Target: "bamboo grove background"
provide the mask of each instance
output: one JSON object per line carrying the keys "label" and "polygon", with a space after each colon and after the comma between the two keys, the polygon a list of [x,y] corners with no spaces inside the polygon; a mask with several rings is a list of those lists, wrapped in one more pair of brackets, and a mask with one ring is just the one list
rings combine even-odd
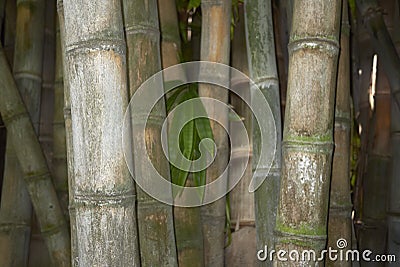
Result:
{"label": "bamboo grove background", "polygon": [[[100,0],[0,0],[1,43],[0,62],[0,266],[273,266],[273,261],[257,262],[256,252],[266,245],[270,248],[320,251],[329,246],[335,248],[338,239],[343,238],[348,242],[346,249],[370,249],[375,254],[393,254],[400,261],[400,92],[400,59],[397,53],[400,43],[400,3],[396,0],[325,1],[289,0],[278,1],[244,0]],[[251,152],[251,159],[239,184],[226,196],[211,204],[190,208],[174,207],[158,202],[136,186],[125,163],[121,140],[121,123],[130,98],[144,81],[160,70],[180,63],[195,60],[211,61],[229,65],[248,75],[261,90],[269,104],[276,124],[276,153],[271,169],[262,161],[257,167],[268,177],[254,194],[248,193],[248,185],[260,156],[261,128],[253,121],[251,111],[237,95],[208,84],[188,87],[167,96],[165,103],[159,102],[151,114],[145,136],[134,136],[132,143],[144,137],[153,162],[166,179],[182,185],[195,186],[211,182],[228,167],[227,176],[239,170],[242,155]],[[233,118],[229,113],[213,114],[227,125],[245,124],[252,146],[250,151],[233,151],[234,158],[228,163],[229,143],[227,133],[213,121],[195,121],[184,127],[183,152],[192,161],[199,155],[198,145],[203,137],[213,137],[218,152],[215,162],[205,171],[194,173],[180,173],[162,156],[161,123],[176,103],[199,96],[210,97],[231,105],[239,116]],[[147,147],[142,147],[134,156],[136,172],[150,180],[148,172],[140,163]],[[326,262],[325,266],[386,266],[385,263]],[[250,96],[249,84],[238,84],[245,95]],[[301,263],[278,262],[276,266],[297,266]],[[315,266],[316,262],[302,262],[303,266]],[[131,114],[141,123],[142,114]],[[205,105],[209,113],[213,108]]]}

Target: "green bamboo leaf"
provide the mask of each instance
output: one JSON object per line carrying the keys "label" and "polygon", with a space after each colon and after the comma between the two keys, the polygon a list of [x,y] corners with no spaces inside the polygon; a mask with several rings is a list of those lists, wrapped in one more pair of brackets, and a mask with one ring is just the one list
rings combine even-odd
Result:
{"label": "green bamboo leaf", "polygon": [[[169,154],[170,158],[177,162],[177,166],[171,166],[171,175],[173,183],[181,186],[185,186],[188,176],[188,171],[191,163],[186,161],[185,158],[188,160],[192,160],[193,156],[194,142],[194,129],[195,127],[193,118],[194,110],[193,104],[187,103],[184,107],[184,111],[176,112],[172,118],[171,127],[177,129],[181,125],[186,122],[179,134],[179,138],[176,138],[176,136],[170,135],[168,136],[169,146]],[[181,97],[179,99],[175,104],[182,103],[190,99],[193,95],[189,93],[189,89],[180,93]],[[175,198],[182,190],[180,189],[178,190],[174,190],[173,194]],[[184,158],[180,157],[180,153],[177,149],[183,150],[182,153]],[[179,145],[175,144],[178,140]]]}
{"label": "green bamboo leaf", "polygon": [[226,220],[225,231],[227,234],[227,241],[226,243],[225,248],[229,246],[231,244],[232,240],[231,222],[230,213],[230,199],[228,194],[226,197],[226,210],[225,208],[226,216]]}
{"label": "green bamboo leaf", "polygon": [[[206,169],[203,169],[203,170],[196,172],[193,173],[193,182],[194,186],[199,187],[198,190],[196,190],[199,197],[202,202],[204,198],[204,188],[200,188],[200,186],[202,186],[206,185]],[[195,145],[193,153],[193,159],[199,159],[201,155],[201,154],[199,150],[199,145],[200,139],[197,133],[198,132],[195,132],[194,137],[194,141]],[[203,162],[205,165],[205,161],[203,157]]]}
{"label": "green bamboo leaf", "polygon": [[193,178],[194,184],[197,188],[198,187],[196,191],[201,201],[203,201],[204,197],[204,188],[203,188],[199,186],[204,186],[206,183],[206,169],[196,172],[193,173]]}
{"label": "green bamboo leaf", "polygon": [[186,43],[188,42],[188,38],[187,33],[188,26],[186,22],[182,21],[179,21],[179,28],[182,39],[183,42]]}
{"label": "green bamboo leaf", "polygon": [[[189,171],[185,171],[190,169],[190,162],[185,161],[185,159],[192,160],[193,150],[193,139],[194,125],[193,120],[185,125],[182,130],[180,134],[180,141],[182,141],[183,148],[184,148],[182,153],[184,158],[179,157],[178,166],[182,168],[178,168],[175,166],[171,165],[171,178],[174,183],[180,186],[185,186],[188,177]],[[179,190],[174,190],[173,195],[175,197],[183,191],[180,188]]]}
{"label": "green bamboo leaf", "polygon": [[[188,172],[185,172],[179,169],[172,165],[171,166],[171,172],[172,182],[177,185],[184,186],[184,185],[186,182],[188,176]],[[176,188],[174,187],[172,191],[173,195],[174,198],[180,194],[181,194],[183,190],[180,188]],[[183,183],[179,182],[181,181],[185,181]]]}
{"label": "green bamboo leaf", "polygon": [[164,81],[163,83],[164,87],[173,88],[177,87],[177,88],[177,89],[181,87],[178,87],[179,85],[183,84],[183,81],[181,80],[170,80],[168,81]]}
{"label": "green bamboo leaf", "polygon": [[[214,140],[214,139],[209,119],[207,118],[197,118],[195,121],[196,131],[198,135],[200,140],[207,138]],[[210,156],[213,156],[215,152],[213,143],[209,142],[203,142],[202,144],[210,154]]]}
{"label": "green bamboo leaf", "polygon": [[[185,158],[189,160],[192,160],[193,149],[194,145],[193,139],[194,129],[194,122],[195,121],[191,120],[184,126],[180,134],[180,140],[182,140],[183,148],[183,153],[182,153]],[[183,178],[180,180],[178,182],[179,185],[184,186],[187,176],[187,171],[183,171],[181,172],[186,172],[186,175],[182,175],[178,176]],[[190,163],[186,164],[182,164],[182,165],[185,169],[189,169],[190,165]]]}
{"label": "green bamboo leaf", "polygon": [[[197,110],[197,113],[201,115],[203,117],[199,118],[195,118],[195,125],[197,134],[199,138],[199,139],[198,143],[196,147],[198,147],[199,144],[202,139],[208,138],[212,140],[214,140],[214,139],[209,119],[208,120],[208,115],[197,93],[197,84],[191,84],[188,90],[188,94],[191,98],[196,100],[196,102],[193,102]],[[212,157],[214,154],[214,145],[209,142],[205,143],[202,144],[206,146],[206,149],[210,154]]]}
{"label": "green bamboo leaf", "polygon": [[190,0],[188,6],[188,10],[190,10],[194,8],[198,8],[200,6],[201,0]]}
{"label": "green bamboo leaf", "polygon": [[174,89],[172,94],[167,98],[166,105],[167,112],[169,113],[172,109],[174,107],[182,102],[182,99],[178,98],[183,91],[184,90],[188,87],[186,85],[184,86],[179,87],[175,89]]}

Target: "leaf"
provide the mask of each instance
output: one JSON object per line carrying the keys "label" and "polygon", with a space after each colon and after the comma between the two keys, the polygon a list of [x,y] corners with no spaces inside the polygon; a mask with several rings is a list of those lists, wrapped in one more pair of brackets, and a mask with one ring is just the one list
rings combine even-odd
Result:
{"label": "leaf", "polygon": [[179,28],[183,43],[187,43],[188,41],[187,31],[188,27],[187,22],[183,21],[179,21]]}
{"label": "leaf", "polygon": [[228,194],[226,197],[226,210],[225,208],[226,214],[226,220],[225,231],[227,234],[227,243],[225,246],[225,248],[229,246],[231,244],[232,240],[231,222],[230,213],[230,199]]}
{"label": "leaf", "polygon": [[[196,131],[198,135],[200,140],[202,140],[208,138],[212,140],[214,140],[214,139],[209,119],[207,118],[197,118],[195,121]],[[210,142],[203,142],[202,144],[204,145],[206,149],[210,154],[210,156],[214,156],[215,151],[214,150],[214,145]]]}
{"label": "leaf", "polygon": [[182,86],[177,88],[176,87],[173,92],[168,98],[166,102],[166,109],[168,113],[172,110],[172,108],[180,103],[180,102],[177,101],[177,99],[180,94],[183,90],[187,88],[187,86]]}
{"label": "leaf", "polygon": [[195,186],[198,187],[196,191],[198,195],[201,202],[203,201],[204,197],[205,188],[199,186],[204,186],[206,183],[206,171],[205,169],[198,172],[194,172],[193,174],[193,178]]}
{"label": "leaf", "polygon": [[170,80],[168,81],[164,81],[164,88],[172,88],[169,90],[176,88],[174,87],[179,88],[179,85],[183,84],[183,81],[181,80]]}
{"label": "leaf", "polygon": [[190,10],[194,8],[198,8],[200,6],[201,2],[201,0],[189,0],[189,3],[187,9]]}
{"label": "leaf", "polygon": [[[200,187],[196,190],[201,202],[203,201],[204,197],[205,188],[201,188],[200,186],[202,186],[206,185],[206,169],[204,169],[197,172],[194,172],[192,178],[193,176],[193,182],[194,186],[198,187]],[[201,155],[199,149],[199,145],[200,139],[196,131],[194,137],[195,143],[194,151],[193,155],[193,159],[199,159]],[[203,162],[205,166],[205,158],[203,158]]]}
{"label": "leaf", "polygon": [[[190,99],[190,103],[185,104],[185,109],[175,113],[171,121],[170,129],[177,129],[182,123],[186,122],[181,131],[178,138],[170,134],[168,135],[169,145],[169,156],[177,166],[171,165],[171,175],[173,183],[184,187],[189,176],[188,171],[177,168],[178,165],[185,169],[189,169],[191,162],[185,162],[183,158],[178,158],[178,152],[174,149],[179,148],[185,158],[191,161],[200,157],[200,141],[206,138],[214,140],[210,123],[204,106],[197,94],[197,84],[190,84],[185,87],[186,90],[175,92],[171,95],[167,104],[167,109],[169,113],[174,106],[181,104]],[[193,172],[193,184],[197,187],[206,185],[206,169],[197,172]],[[210,142],[203,142],[202,145],[211,156],[214,156],[214,144]],[[201,201],[204,199],[204,188],[199,188],[197,191]],[[175,198],[180,193],[182,193],[182,189],[176,190],[176,187],[173,193]],[[193,120],[195,109],[201,117]],[[205,166],[207,158],[204,154],[201,159]]]}
{"label": "leaf", "polygon": [[[187,179],[191,162],[187,162],[187,160],[191,161],[193,157],[194,137],[194,123],[193,116],[194,112],[193,105],[187,103],[184,107],[186,110],[174,113],[171,124],[171,129],[178,129],[179,126],[186,122],[187,122],[183,127],[180,132],[178,138],[173,135],[168,135],[169,150],[169,154],[170,158],[177,164],[177,166],[171,165],[171,176],[172,182],[180,186],[185,186]],[[191,98],[189,91],[184,91],[181,95],[180,103],[183,103]],[[173,191],[174,197],[179,193],[181,193],[181,189],[176,192]],[[183,159],[177,149],[182,150]],[[178,140],[179,144],[176,144]],[[182,169],[178,168],[181,167]]]}
{"label": "leaf", "polygon": [[[182,140],[183,148],[183,153],[182,153],[185,158],[189,160],[192,160],[193,149],[194,145],[193,139],[194,129],[194,122],[195,121],[191,120],[184,126],[180,134],[180,140]],[[178,184],[182,186],[184,186],[186,181],[187,175],[186,173],[184,180],[178,180]],[[188,164],[182,164],[183,167],[188,170],[190,167],[190,163]],[[180,171],[188,173],[188,171],[182,170]]]}
{"label": "leaf", "polygon": [[[172,165],[171,166],[171,178],[173,183],[177,185],[184,186],[184,184],[181,184],[180,185],[179,181],[184,181],[185,184],[186,181],[188,176],[188,172],[184,172]],[[173,187],[173,196],[174,198],[181,193],[182,193],[183,190],[180,188]]]}

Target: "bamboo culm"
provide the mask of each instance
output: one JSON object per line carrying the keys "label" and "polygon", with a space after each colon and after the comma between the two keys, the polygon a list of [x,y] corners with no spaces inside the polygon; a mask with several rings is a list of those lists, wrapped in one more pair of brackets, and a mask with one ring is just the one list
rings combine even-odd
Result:
{"label": "bamboo culm", "polygon": [[[273,164],[270,169],[267,178],[255,193],[256,231],[257,229],[257,248],[262,249],[266,245],[271,249],[274,245],[274,235],[277,207],[280,188],[281,156],[281,120],[279,90],[279,82],[276,61],[271,1],[266,2],[254,0],[248,0],[246,3],[246,16],[248,45],[249,67],[250,76],[262,92],[270,107],[275,121],[276,135],[276,150]],[[262,170],[261,172],[264,176],[268,169],[267,163],[259,162],[261,147],[261,133],[258,125],[253,119],[253,168],[257,167]],[[272,266],[272,261],[267,260],[262,264],[266,266]]]}
{"label": "bamboo culm", "polygon": [[124,159],[121,136],[123,116],[126,110],[128,98],[127,87],[125,44],[123,29],[122,7],[119,1],[74,1],[59,3],[58,9],[64,11],[60,16],[61,39],[65,41],[62,47],[64,56],[65,82],[68,91],[64,97],[70,100],[72,136],[67,137],[67,144],[72,141],[72,162],[67,163],[70,173],[70,209],[72,252],[72,265],[77,266],[139,266],[136,220],[134,185]]}
{"label": "bamboo culm", "polygon": [[[201,2],[202,15],[201,38],[200,60],[229,64],[230,46],[230,33],[231,11],[231,0],[208,0]],[[204,264],[211,267],[224,265],[224,253],[225,237],[224,233],[225,225],[225,212],[226,204],[225,197],[214,202],[201,207],[201,216],[203,228],[204,244]],[[226,173],[223,177],[221,174],[228,166],[228,154],[229,150],[227,132],[214,121],[210,121],[216,147],[217,155],[212,165],[206,171],[206,183],[210,183],[215,180],[221,175],[220,179],[226,179]],[[207,84],[199,84],[199,96],[216,99],[224,103],[228,103],[228,93],[225,89]],[[223,126],[228,127],[228,113],[212,114]],[[214,110],[212,106],[205,104],[205,108],[208,114]],[[221,74],[223,77],[229,77],[229,73]],[[227,86],[229,81],[227,78]]]}
{"label": "bamboo culm", "polygon": [[[276,222],[276,233],[275,250],[282,249],[286,251],[296,249],[300,253],[306,249],[313,249],[317,254],[325,248],[331,166],[333,146],[333,130],[334,102],[339,44],[341,1],[308,1],[300,0],[294,2],[293,13],[293,20],[289,44],[289,65],[288,92],[283,137],[282,156],[281,187]],[[314,266],[318,263],[312,258],[311,261],[277,261],[277,266]]]}
{"label": "bamboo culm", "polygon": [[[131,97],[143,82],[161,69],[160,44],[160,36],[158,14],[157,0],[146,0],[135,1],[123,0],[123,7],[125,32],[129,57],[127,61],[129,82],[129,92]],[[137,186],[137,212],[141,266],[178,266],[173,219],[173,211],[172,206],[162,203],[150,196]],[[145,123],[140,119],[150,114],[131,114],[132,124],[132,143],[134,147],[134,174],[150,182],[154,177],[149,176],[149,172],[142,163],[148,155],[155,167],[165,179],[170,180],[170,173],[168,161],[163,158],[163,149],[161,145],[161,128],[166,116],[165,103],[159,102],[154,107],[150,115],[145,134],[135,131],[136,124]],[[147,93],[151,94],[163,93],[162,85],[158,89]],[[137,141],[146,138],[146,147],[139,146]]]}
{"label": "bamboo culm", "polygon": [[[345,249],[351,249],[352,233],[352,227],[351,214],[352,208],[350,186],[350,130],[351,125],[350,98],[350,40],[349,42],[350,27],[348,19],[348,6],[347,1],[342,1],[342,15],[340,43],[341,47],[339,58],[338,77],[336,88],[335,120],[334,123],[334,133],[335,149],[333,159],[330,193],[328,231],[328,247],[336,248],[338,239],[344,238],[348,244]],[[327,260],[326,266],[334,266],[351,267],[351,261],[341,261],[339,262]]]}

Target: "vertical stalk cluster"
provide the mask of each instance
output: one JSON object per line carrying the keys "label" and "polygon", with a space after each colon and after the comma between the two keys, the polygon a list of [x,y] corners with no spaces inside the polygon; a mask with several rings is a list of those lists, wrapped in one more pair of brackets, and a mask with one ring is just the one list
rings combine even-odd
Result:
{"label": "vertical stalk cluster", "polygon": [[[202,16],[201,43],[200,60],[229,64],[230,46],[230,33],[231,11],[231,0],[205,0],[201,2]],[[204,239],[204,262],[205,266],[222,266],[224,263],[224,248],[225,238],[224,234],[225,224],[225,212],[226,204],[225,197],[224,197],[208,205],[202,206],[201,215]],[[206,183],[210,183],[218,178],[228,166],[228,136],[224,129],[214,121],[210,121],[216,147],[217,155],[213,163],[206,171]],[[202,97],[209,97],[220,101],[224,103],[228,103],[228,93],[225,89],[207,84],[199,84],[199,95]],[[213,117],[226,127],[228,127],[228,113],[213,114]],[[205,104],[206,111],[210,117],[214,111],[212,106]],[[217,73],[226,77],[227,86],[229,79],[229,73]],[[226,174],[218,179],[227,179]]]}
{"label": "vertical stalk cluster", "polygon": [[[13,71],[16,85],[26,107],[37,136],[39,133],[39,128],[41,99],[44,29],[45,7],[45,1],[28,1],[17,1],[16,11],[17,10],[15,44],[13,66]],[[23,181],[23,175],[15,150],[20,148],[21,144],[16,145],[9,142],[7,148],[7,161],[4,186],[3,198],[0,216],[1,220],[1,242],[4,249],[1,258],[1,265],[7,265],[11,264],[22,265],[26,264],[28,257],[30,234],[30,227],[32,212],[31,204],[28,193],[26,189],[26,185]],[[57,262],[55,255],[53,255],[53,263]],[[9,135],[13,133],[8,130]],[[9,136],[9,140],[13,137]]]}
{"label": "vertical stalk cluster", "polygon": [[[254,194],[249,192],[248,189],[252,176],[252,160],[248,158],[252,151],[250,147],[245,148],[240,147],[233,148],[231,161],[229,165],[229,178],[245,168],[245,170],[239,182],[229,194],[229,200],[231,227],[235,229],[231,237],[231,244],[226,248],[225,257],[225,262],[226,266],[233,266],[239,262],[245,266],[254,266],[257,260],[254,256],[254,251],[256,251],[256,234],[255,221]],[[244,20],[244,5],[238,4],[238,15],[231,44],[231,66],[249,76],[247,55],[245,21]],[[240,117],[240,119],[230,120],[230,132],[234,129],[235,125],[243,123],[246,129],[251,145],[252,135],[252,114],[250,109],[244,101],[234,93],[230,93],[230,103],[233,107],[235,111]],[[250,100],[250,84],[247,82],[233,80],[231,84],[231,88],[238,88],[241,95]],[[233,135],[230,138],[242,138],[241,136]]]}
{"label": "vertical stalk cluster", "polygon": [[400,77],[399,73],[400,69],[400,59],[396,51],[394,44],[386,27],[382,16],[382,12],[376,0],[358,0],[357,4],[363,20],[369,31],[375,50],[380,56],[391,87],[391,94],[396,105],[400,106]]}
{"label": "vertical stalk cluster", "polygon": [[158,5],[159,17],[161,33],[161,57],[162,65],[163,69],[180,63],[181,46],[181,42],[179,32],[178,15],[177,13],[175,0],[158,0]]}
{"label": "vertical stalk cluster", "polygon": [[[186,208],[188,207],[174,207],[174,225],[178,260],[179,266],[186,267],[184,266],[199,267],[204,266],[203,259],[203,242],[200,213],[200,208],[196,207]],[[181,48],[181,44],[176,6],[175,0],[158,0],[158,5],[161,34],[161,58],[163,70],[164,69],[180,63]],[[187,180],[190,182],[191,178]]]}
{"label": "vertical stalk cluster", "polygon": [[[161,69],[161,61],[159,48],[160,42],[160,37],[157,2],[156,0],[146,0],[134,1],[125,0],[123,5],[126,39],[129,57],[128,62],[129,90],[131,97],[135,93],[139,86],[151,76]],[[172,207],[158,201],[145,193],[141,188],[137,187],[137,208],[140,254],[142,266],[177,266],[177,261],[175,239],[173,223],[173,212]],[[153,109],[147,122],[146,134],[133,131],[133,136],[135,176],[139,176],[150,182],[154,177],[149,176],[149,171],[141,163],[148,154],[155,167],[163,177],[169,180],[170,176],[168,160],[160,160],[163,154],[161,143],[161,128],[166,116],[165,103],[159,102]],[[148,114],[131,114],[133,124],[141,124]],[[146,138],[146,147],[138,146],[138,140]],[[156,93],[156,90],[163,90],[161,86],[148,94]]]}
{"label": "vertical stalk cluster", "polygon": [[60,266],[69,266],[70,261],[69,252],[70,243],[68,231],[51,179],[47,164],[33,126],[30,121],[28,113],[19,94],[8,66],[3,50],[1,50],[0,57],[0,69],[3,74],[0,78],[0,84],[4,91],[0,100],[0,110],[10,136],[9,140],[14,147],[24,178],[33,206],[39,222],[41,232],[44,237],[53,265]]}
{"label": "vertical stalk cluster", "polygon": [[59,198],[61,206],[66,217],[68,220],[68,182],[66,142],[66,133],[64,115],[64,91],[63,58],[61,45],[60,26],[59,19],[56,19],[56,41],[54,82],[54,98],[53,131],[53,149],[52,168],[55,188]]}
{"label": "vertical stalk cluster", "polygon": [[[350,188],[350,139],[351,121],[350,98],[350,27],[348,19],[348,6],[347,1],[342,1],[342,16],[340,42],[341,49],[340,51],[336,90],[335,116],[334,125],[334,137],[335,147],[333,159],[329,206],[328,237],[327,247],[337,248],[337,240],[344,238],[348,243],[347,248],[351,248],[350,244],[352,239],[352,229],[351,212],[352,208]],[[352,262],[348,261],[333,262],[328,261],[326,266],[350,266]]]}
{"label": "vertical stalk cluster", "polygon": [[391,91],[391,119],[391,143],[392,151],[390,185],[388,211],[387,215],[388,227],[388,252],[400,257],[399,249],[400,235],[400,198],[398,193],[395,188],[398,188],[400,181],[399,177],[400,169],[400,154],[398,148],[400,144],[400,124],[398,119],[400,112],[400,58],[397,53],[396,49],[383,20],[382,10],[379,6],[376,0],[361,0],[357,2],[358,8],[369,31],[374,47],[382,61],[382,64],[390,85]]}
{"label": "vertical stalk cluster", "polygon": [[3,48],[6,55],[7,60],[11,67],[13,65],[15,41],[16,29],[16,19],[17,13],[16,2],[18,1],[5,1],[5,12],[3,28],[3,33],[4,39]]}
{"label": "vertical stalk cluster", "polygon": [[[4,123],[1,118],[1,113],[0,116],[0,193],[2,190],[3,179],[4,169],[5,157],[6,135],[6,131]],[[5,14],[5,10],[6,2],[5,0],[1,0],[0,3],[0,28],[1,26],[0,35],[4,34],[3,33],[4,22]],[[0,202],[1,204],[1,200],[0,198]]]}
{"label": "vertical stalk cluster", "polygon": [[[359,222],[362,216],[362,196],[363,180],[365,175],[367,160],[367,150],[369,142],[369,138],[371,115],[371,109],[369,101],[369,94],[371,82],[373,51],[371,40],[364,27],[357,27],[357,36],[356,40],[359,46],[365,48],[358,52],[358,64],[357,68],[360,72],[359,73],[358,87],[353,92],[353,94],[358,93],[354,98],[356,118],[359,126],[357,130],[360,136],[361,146],[359,154],[359,159],[357,167],[357,178],[354,195],[354,202],[356,229],[358,232]],[[361,23],[359,16],[357,21]]]}
{"label": "vertical stalk cluster", "polygon": [[[248,0],[246,3],[246,14],[249,62],[249,68],[250,76],[262,92],[270,107],[275,121],[276,129],[276,150],[273,164],[268,174],[268,166],[263,162],[258,162],[260,158],[261,144],[261,135],[259,126],[253,120],[253,163],[253,168],[257,168],[265,171],[259,172],[263,175],[267,175],[267,178],[255,193],[256,231],[257,229],[257,247],[262,249],[266,245],[271,249],[274,245],[274,236],[276,213],[280,188],[281,154],[281,120],[279,90],[279,82],[276,62],[274,38],[271,1],[266,2],[255,0]],[[265,265],[272,266],[272,261],[266,261]]]}
{"label": "vertical stalk cluster", "polygon": [[[238,184],[230,193],[229,197],[232,228],[235,227],[237,231],[242,226],[255,226],[254,201],[254,195],[247,190],[252,177],[251,170],[251,159],[249,162],[245,162],[243,158],[247,159],[249,151],[243,151],[243,148],[238,148],[237,151],[232,151],[233,157],[229,169],[229,175],[236,173],[244,168],[240,164],[247,164],[246,170]],[[238,21],[235,26],[234,35],[232,42],[231,55],[231,63],[232,67],[239,70],[248,76],[249,72],[247,58],[245,29],[244,16],[244,8],[242,4],[238,8],[239,14]],[[233,93],[230,93],[230,102],[236,113],[240,116],[240,120],[229,120],[230,125],[241,123],[243,122],[249,135],[251,135],[251,125],[252,116],[251,111],[244,101],[240,97]],[[246,99],[250,99],[250,84],[246,83],[231,85],[233,87],[239,87],[244,92],[240,95],[246,96]],[[235,84],[242,81],[231,81]],[[248,137],[251,141],[251,136]]]}
{"label": "vertical stalk cluster", "polygon": [[[297,249],[300,253],[306,249],[313,249],[318,254],[325,247],[331,165],[332,160],[334,100],[339,46],[339,40],[341,1],[317,1],[295,1],[293,9],[293,20],[289,45],[289,63],[288,94],[285,118],[282,152],[282,162],[281,193],[279,201],[276,223],[276,250],[283,249],[287,251]],[[278,261],[277,266],[298,266],[298,262],[286,262]],[[309,266],[317,264],[312,260],[300,263]]]}
{"label": "vertical stalk cluster", "polygon": [[[68,83],[68,78],[67,67],[65,59],[65,24],[63,0],[57,0],[58,25],[59,43],[58,45],[56,40],[56,46],[59,45],[59,48],[56,47],[56,56],[60,56],[62,59],[56,59],[55,84],[55,100],[59,100],[59,93],[60,80],[62,77],[63,103],[54,102],[63,106],[63,110],[65,134],[66,157],[67,161],[67,172],[68,194],[68,203],[71,203],[73,179],[73,152],[72,129],[71,106],[70,95],[70,91]],[[57,143],[54,148],[55,163],[54,168],[56,178],[60,173],[58,167],[58,158],[59,154],[58,149],[63,149],[61,142],[59,148]],[[58,137],[58,131],[62,131],[56,126],[54,139],[56,143]],[[60,115],[55,115],[54,119],[58,121]],[[61,70],[59,64],[62,63]],[[76,246],[72,245],[73,250]],[[62,50],[57,52],[58,49]]]}
{"label": "vertical stalk cluster", "polygon": [[[391,102],[390,117],[391,115],[390,129],[391,163],[390,163],[388,187],[390,189],[387,195],[388,200],[387,213],[387,225],[388,229],[387,248],[387,252],[396,256],[396,259],[400,257],[400,196],[395,188],[399,188],[400,184],[400,129],[400,124],[398,119],[400,116],[400,110],[393,99],[391,94]],[[400,51],[400,30],[397,26],[400,20],[399,1],[392,1],[395,3],[392,6],[391,12],[393,12],[392,29],[391,33],[392,39],[398,54]]]}

